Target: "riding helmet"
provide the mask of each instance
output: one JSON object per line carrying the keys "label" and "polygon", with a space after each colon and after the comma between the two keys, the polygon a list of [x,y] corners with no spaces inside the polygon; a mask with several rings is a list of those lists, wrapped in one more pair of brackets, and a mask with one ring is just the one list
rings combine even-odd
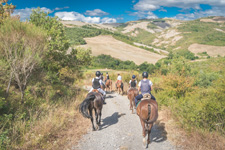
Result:
{"label": "riding helmet", "polygon": [[137,77],[134,75],[132,75],[132,79],[135,79]]}
{"label": "riding helmet", "polygon": [[103,73],[100,74],[103,75]]}
{"label": "riding helmet", "polygon": [[108,72],[105,73],[108,74]]}
{"label": "riding helmet", "polygon": [[148,78],[148,73],[147,72],[143,72],[142,75],[143,78]]}
{"label": "riding helmet", "polygon": [[96,74],[95,74],[98,78],[101,74],[100,71],[96,71]]}

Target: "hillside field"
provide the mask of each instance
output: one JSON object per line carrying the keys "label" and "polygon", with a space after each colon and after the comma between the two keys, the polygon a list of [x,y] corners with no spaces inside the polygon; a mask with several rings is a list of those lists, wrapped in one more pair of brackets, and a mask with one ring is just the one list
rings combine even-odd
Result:
{"label": "hillside field", "polygon": [[139,65],[144,62],[146,61],[146,62],[154,64],[159,60],[165,57],[165,56],[154,53],[148,51],[125,43],[115,39],[111,36],[106,36],[100,35],[102,36],[98,36],[90,38],[85,38],[85,41],[88,43],[85,45],[80,46],[86,48],[91,48],[92,52],[92,55],[97,56],[103,54],[110,55],[123,61],[129,60],[133,61],[137,64]]}

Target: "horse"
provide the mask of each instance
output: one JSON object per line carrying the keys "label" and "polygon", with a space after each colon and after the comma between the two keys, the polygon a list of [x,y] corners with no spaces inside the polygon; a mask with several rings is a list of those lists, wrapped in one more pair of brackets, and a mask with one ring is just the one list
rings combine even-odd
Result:
{"label": "horse", "polygon": [[132,114],[135,106],[135,97],[139,94],[138,89],[134,88],[130,88],[128,91],[128,95],[127,96],[130,101],[130,110],[132,110]]}
{"label": "horse", "polygon": [[122,85],[122,81],[118,81],[116,84],[116,86],[118,94],[120,94],[120,92],[121,90],[123,95],[123,89],[121,85]]}
{"label": "horse", "polygon": [[[146,148],[148,148],[148,144],[150,144],[150,135],[153,124],[157,119],[158,117],[158,105],[156,101],[151,99],[151,97],[150,96],[146,97],[145,98],[145,94],[143,97],[144,97],[138,105],[137,108],[137,115],[139,116],[141,123],[143,131],[142,133],[143,135],[143,143],[144,147],[146,143]],[[146,141],[146,132],[147,134],[147,144]],[[150,95],[149,93],[148,95]]]}
{"label": "horse", "polygon": [[[101,119],[103,104],[103,98],[101,94],[101,93],[97,92],[99,91],[94,89],[92,92],[88,93],[86,97],[83,102],[79,105],[79,110],[82,115],[86,118],[90,118],[92,123],[92,127],[93,131],[98,130],[101,123]],[[96,128],[95,128],[93,120],[93,117],[92,112],[94,108],[96,120],[96,126],[97,124]]]}
{"label": "horse", "polygon": [[108,78],[105,84],[106,92],[107,90],[108,88],[111,93],[112,89],[112,81],[109,79]]}

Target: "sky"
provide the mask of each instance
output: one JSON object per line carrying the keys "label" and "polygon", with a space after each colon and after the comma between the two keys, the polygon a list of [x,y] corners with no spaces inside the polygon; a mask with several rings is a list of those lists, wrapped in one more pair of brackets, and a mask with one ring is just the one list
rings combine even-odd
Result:
{"label": "sky", "polygon": [[16,5],[16,8],[13,15],[20,15],[21,20],[24,21],[29,18],[30,14],[32,13],[32,9],[39,7],[44,11],[49,13],[50,16],[57,16],[63,20],[68,20],[81,21],[91,23],[118,23],[130,21],[147,18],[147,19],[166,18],[173,18],[183,20],[190,20],[197,19],[201,17],[212,16],[225,16],[225,0],[10,0],[7,2]]}

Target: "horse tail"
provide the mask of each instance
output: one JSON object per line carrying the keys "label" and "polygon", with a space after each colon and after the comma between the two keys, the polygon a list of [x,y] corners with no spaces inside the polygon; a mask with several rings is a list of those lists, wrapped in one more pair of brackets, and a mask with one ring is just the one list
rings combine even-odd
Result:
{"label": "horse tail", "polygon": [[95,99],[95,95],[91,95],[87,97],[79,106],[79,112],[86,118],[91,118],[93,117],[89,115],[91,114],[88,113],[88,108],[92,100],[93,101]]}
{"label": "horse tail", "polygon": [[[148,103],[148,119],[143,121],[145,121],[145,123],[150,124],[156,121],[158,117],[158,112],[155,110],[156,111],[155,114],[151,120],[150,118],[151,112],[152,112],[150,103]],[[149,119],[150,119],[150,120],[149,121]]]}

